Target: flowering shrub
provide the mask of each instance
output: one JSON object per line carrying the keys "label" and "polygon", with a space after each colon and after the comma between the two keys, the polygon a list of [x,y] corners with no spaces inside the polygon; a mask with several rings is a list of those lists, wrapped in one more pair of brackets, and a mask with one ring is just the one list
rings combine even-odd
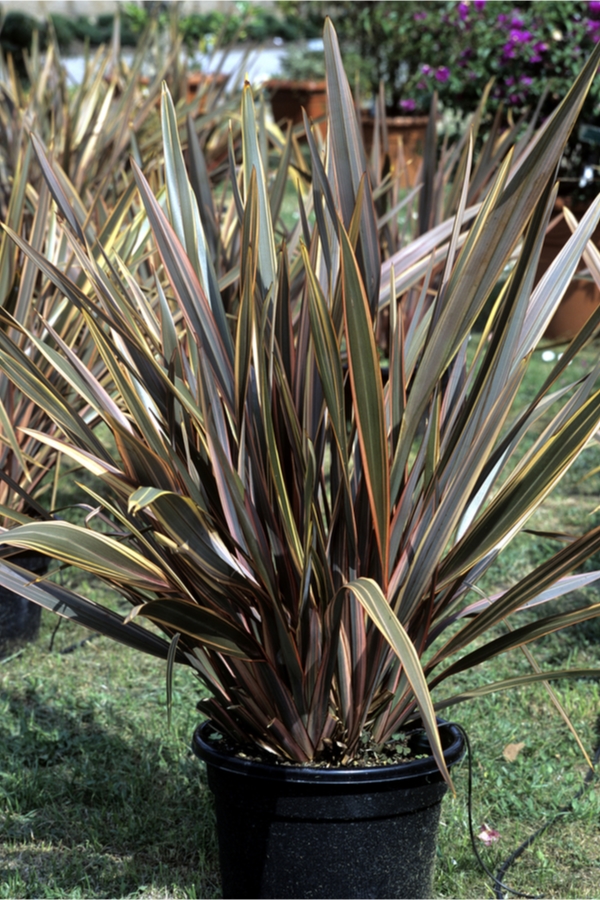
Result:
{"label": "flowering shrub", "polygon": [[[386,101],[390,113],[421,111],[429,108],[430,85],[445,84],[451,79],[450,59],[452,54],[447,53],[448,47],[436,47],[438,37],[429,31],[433,21],[440,22],[440,15],[456,4],[435,2],[424,4],[420,2],[365,2],[361,0],[342,0],[342,2],[326,3],[326,10],[334,19],[343,48],[345,59],[355,60],[363,88],[367,93],[376,94],[381,80],[386,86]],[[349,71],[351,83],[357,73]]]}
{"label": "flowering shrub", "polygon": [[[517,114],[535,106],[547,89],[546,111],[551,110],[564,95],[600,36],[600,2],[554,2],[547,0],[536,2],[488,2],[475,0],[469,2],[425,4],[426,16],[420,20],[421,26],[430,33],[425,40],[438,55],[436,62],[445,62],[451,72],[444,85],[433,84],[430,77],[405,85],[412,93],[417,106],[426,99],[417,95],[430,93],[435,86],[444,105],[467,112],[472,110],[485,84],[493,76],[495,80],[491,96],[492,110],[500,104]],[[596,117],[600,112],[600,82],[596,82],[588,98],[583,117]],[[453,29],[459,36],[447,44],[452,57],[445,60],[444,29]]]}
{"label": "flowering shrub", "polygon": [[[600,2],[570,2],[566,0],[540,0],[536,2],[469,0],[458,2],[360,2],[351,0],[334,4],[336,21],[347,45],[360,51],[362,83],[374,94],[382,78],[386,86],[389,113],[427,111],[434,88],[443,105],[459,112],[470,113],[475,107],[488,80],[495,77],[489,107],[492,112],[500,104],[517,114],[534,106],[548,87],[547,105],[549,109],[563,96],[600,36]],[[600,83],[592,88],[585,112],[589,118],[600,114]]]}

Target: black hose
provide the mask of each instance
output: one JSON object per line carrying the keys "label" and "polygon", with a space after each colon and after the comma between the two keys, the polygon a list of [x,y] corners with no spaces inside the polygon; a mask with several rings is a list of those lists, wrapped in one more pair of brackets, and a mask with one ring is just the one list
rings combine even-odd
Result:
{"label": "black hose", "polygon": [[592,767],[587,773],[583,784],[569,803],[563,807],[553,816],[529,836],[502,864],[496,876],[490,871],[482,859],[477,846],[473,828],[472,813],[472,752],[468,736],[464,728],[460,725],[453,723],[459,729],[463,736],[466,744],[468,757],[468,819],[471,842],[474,853],[480,865],[493,883],[497,900],[504,900],[503,892],[506,891],[518,897],[527,898],[527,900],[542,900],[538,895],[531,895],[514,889],[505,884],[502,880],[510,867],[534,841],[541,834],[545,831],[560,817],[573,810],[573,803],[580,798],[593,782],[595,775],[595,768],[600,760],[600,742],[594,756]]}
{"label": "black hose", "polygon": [[533,842],[533,841],[553,824],[559,818],[569,812],[573,811],[573,803],[580,798],[585,791],[589,788],[595,777],[595,768],[600,758],[600,745],[599,745],[593,758],[592,763],[592,768],[588,769],[583,784],[569,803],[559,809],[556,814],[549,819],[526,839],[503,863],[499,869],[496,878],[496,899],[504,900],[498,888],[499,885],[506,872],[511,866]]}
{"label": "black hose", "polygon": [[60,655],[66,655],[84,646],[96,638],[102,635],[96,631],[89,636],[62,649],[58,651]]}

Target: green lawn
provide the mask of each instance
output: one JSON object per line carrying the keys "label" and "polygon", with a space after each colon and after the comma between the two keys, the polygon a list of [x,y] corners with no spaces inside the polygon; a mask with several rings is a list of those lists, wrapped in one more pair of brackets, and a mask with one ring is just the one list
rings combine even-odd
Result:
{"label": "green lawn", "polygon": [[171,731],[166,728],[164,663],[135,654],[100,637],[64,656],[58,651],[84,636],[78,626],[62,625],[50,654],[48,648],[53,622],[46,615],[38,643],[0,667],[0,751],[3,762],[0,778],[0,897],[208,897],[218,895],[218,872],[209,795],[202,769],[188,749],[195,720],[196,685],[187,670],[175,674],[175,703]]}
{"label": "green lawn", "polygon": [[[191,755],[190,740],[197,718],[198,684],[187,670],[176,671],[172,728],[167,730],[164,664],[98,638],[66,654],[59,652],[86,637],[81,628],[62,623],[49,650],[56,619],[44,613],[40,639],[0,665],[0,897],[157,897],[216,897],[220,891],[211,802],[202,765]],[[476,831],[484,823],[500,832],[500,841],[488,848],[481,841],[480,852],[492,871],[533,831],[575,796],[587,768],[573,737],[555,711],[542,685],[525,690],[491,696],[454,708],[447,715],[467,728],[475,754],[473,812]],[[600,792],[594,786],[534,844],[507,873],[506,882],[520,891],[546,897],[597,898],[600,881]],[[467,762],[455,773],[456,797],[447,796],[443,809],[435,887],[435,897],[494,897],[493,889],[472,854],[467,827]],[[600,500],[599,479],[580,480],[599,460],[600,452],[589,448],[532,524],[537,528],[580,531],[600,520],[593,510]],[[593,621],[544,640],[533,652],[541,666],[600,666],[600,622]],[[591,755],[599,743],[600,688],[594,681],[559,683],[555,689]],[[507,586],[559,545],[549,540],[523,534],[487,578],[489,589]],[[440,689],[439,699],[452,688],[473,686],[529,670],[523,654],[513,653]],[[600,588],[592,587],[578,597],[564,599],[557,605],[600,601]],[[538,353],[525,393],[549,371]],[[98,597],[103,589],[79,575],[77,588]],[[509,743],[525,744],[514,762],[507,762],[502,752]],[[591,365],[592,352],[582,362]],[[598,558],[587,567],[600,567]]]}

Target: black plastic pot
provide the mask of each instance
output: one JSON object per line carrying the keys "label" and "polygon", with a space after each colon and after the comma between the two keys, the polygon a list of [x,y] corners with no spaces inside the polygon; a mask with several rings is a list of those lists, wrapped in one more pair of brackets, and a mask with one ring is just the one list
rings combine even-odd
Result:
{"label": "black plastic pot", "polygon": [[[325,769],[311,767],[266,765],[219,751],[208,739],[213,729],[209,722],[195,729],[192,750],[206,762],[209,785],[215,796],[223,897],[232,898],[430,898],[442,798],[447,788],[432,757],[395,765],[378,767]],[[440,728],[446,763],[450,766],[461,760],[465,747],[459,730],[445,722]]]}
{"label": "black plastic pot", "polygon": [[[41,607],[16,593],[0,586],[0,658],[7,655],[15,645],[33,640],[37,637],[39,629],[41,616]],[[49,558],[26,550],[10,556],[11,561],[37,576],[45,574],[48,570]]]}

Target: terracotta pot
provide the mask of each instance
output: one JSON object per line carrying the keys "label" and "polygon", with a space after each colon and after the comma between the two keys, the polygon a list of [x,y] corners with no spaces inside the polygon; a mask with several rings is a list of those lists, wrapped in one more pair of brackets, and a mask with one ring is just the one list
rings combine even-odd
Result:
{"label": "terracotta pot", "polygon": [[187,78],[186,95],[186,102],[190,104],[199,93],[200,94],[197,112],[202,113],[206,111],[208,96],[223,86],[227,82],[229,75],[222,73],[209,73],[193,72],[188,74]]}
{"label": "terracotta pot", "polygon": [[[308,116],[313,122],[326,116],[327,110],[326,81],[298,81],[273,79],[265,83],[265,88],[270,98],[274,118],[277,123],[291,121],[293,125],[303,124],[302,107],[306,110]],[[325,136],[326,130],[326,121],[322,121],[319,125],[322,135]]]}
{"label": "terracotta pot", "polygon": [[[406,164],[407,183],[406,187],[413,187],[417,180],[422,165],[426,133],[429,116],[399,116],[386,118],[386,124],[388,135],[390,154],[395,158],[398,145],[398,139],[401,138],[404,156]],[[363,114],[362,123],[366,152],[371,153],[374,137],[374,118],[369,114]]]}
{"label": "terracotta pot", "polygon": [[[574,277],[563,298],[545,333],[546,338],[558,340],[567,340],[574,336],[600,303],[600,291],[593,281],[587,279]],[[572,232],[561,213],[562,207],[567,205],[580,220],[585,211],[585,206],[573,205],[568,198],[558,198],[553,215],[554,219],[544,241],[536,275],[535,284],[539,281],[571,236]],[[600,225],[591,238],[597,244],[600,239]],[[581,260],[577,271],[586,270],[585,262]]]}
{"label": "terracotta pot", "polygon": [[[216,74],[212,73],[193,72],[187,74],[186,81],[186,103],[192,103],[195,97],[200,94],[197,108],[191,112],[200,114],[206,112],[208,99],[219,88],[227,82],[229,75],[221,73]],[[141,76],[139,80],[141,85],[148,86],[151,80],[148,76]],[[156,106],[160,109],[161,96],[159,91],[156,100]]]}

